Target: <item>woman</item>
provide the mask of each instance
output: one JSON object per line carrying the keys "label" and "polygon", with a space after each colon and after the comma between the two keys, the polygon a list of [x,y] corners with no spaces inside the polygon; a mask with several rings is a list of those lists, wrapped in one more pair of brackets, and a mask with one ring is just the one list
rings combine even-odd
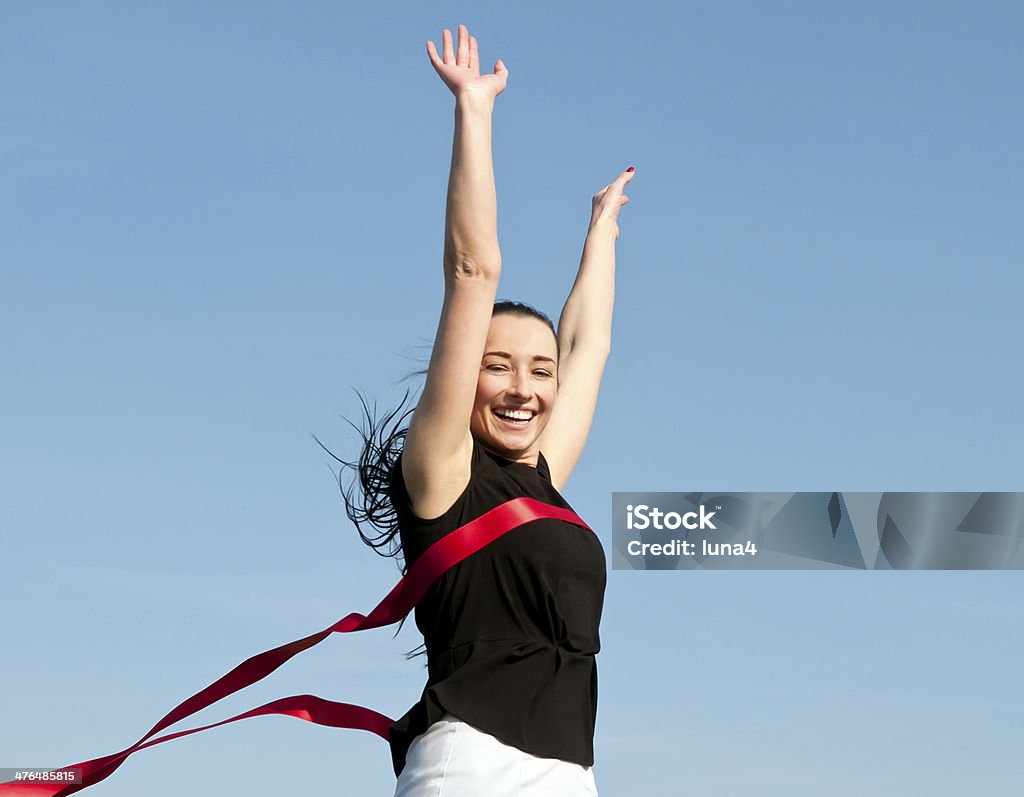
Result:
{"label": "woman", "polygon": [[[632,167],[595,195],[580,270],[555,332],[549,318],[525,304],[495,301],[500,266],[490,132],[493,101],[504,90],[509,73],[499,59],[492,75],[479,75],[477,40],[460,24],[457,56],[448,29],[443,32],[443,60],[428,41],[431,63],[456,97],[454,148],[448,191],[444,256],[445,298],[424,389],[409,427],[376,438],[400,413],[389,414],[378,431],[373,421],[357,468],[364,499],[361,507],[346,493],[346,509],[357,525],[366,520],[384,531],[375,540],[362,536],[374,549],[392,543],[398,533],[407,568],[435,542],[493,509],[524,498],[548,505],[551,513],[521,524],[445,570],[416,605],[415,617],[426,643],[429,679],[419,702],[388,728],[399,797],[597,795],[592,766],[597,683],[595,659],[605,583],[605,558],[599,541],[592,531],[556,517],[575,517],[560,494],[585,444],[610,343],[617,218]],[[64,767],[62,775],[80,769],[76,791],[107,778],[136,750],[250,716],[285,714],[330,726],[380,731],[387,718],[359,707],[301,694],[283,698],[218,723],[152,738],[156,733],[262,678],[335,631],[347,632],[370,627],[367,617],[354,612],[327,629],[250,658],[170,711],[137,743],[119,752]],[[22,793],[29,786],[11,781],[0,783],[0,794]],[[58,779],[48,779],[34,791],[64,791]]]}
{"label": "woman", "polygon": [[[505,88],[509,73],[500,59],[489,76],[479,74],[477,40],[460,24],[457,54],[449,30],[443,31],[443,58],[428,40],[430,62],[456,98],[454,140],[446,213],[443,308],[422,393],[408,428],[381,435],[373,423],[358,468],[366,503],[357,510],[346,496],[350,517],[374,522],[387,533],[367,542],[377,548],[399,537],[407,569],[431,544],[503,502],[522,496],[569,508],[560,493],[585,445],[610,344],[617,217],[632,167],[595,195],[580,270],[555,330],[547,317],[525,304],[494,301],[501,267],[491,146],[491,118],[495,99]],[[397,779],[396,797],[442,795],[597,794],[592,768],[597,689],[595,657],[606,576],[604,552],[595,533],[561,520],[544,517],[504,535],[444,573],[416,607],[415,618],[426,642],[428,681],[419,702],[391,727],[389,740]]]}

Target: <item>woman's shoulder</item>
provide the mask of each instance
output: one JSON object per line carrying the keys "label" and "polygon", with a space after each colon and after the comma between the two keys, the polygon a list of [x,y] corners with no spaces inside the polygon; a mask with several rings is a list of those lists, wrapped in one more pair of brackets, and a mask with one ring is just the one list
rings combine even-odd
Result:
{"label": "woman's shoulder", "polygon": [[389,491],[391,499],[400,520],[407,521],[402,525],[413,525],[420,526],[440,524],[454,514],[467,501],[474,483],[479,481],[488,468],[488,462],[483,449],[477,440],[473,437],[470,464],[470,476],[465,486],[446,511],[437,516],[428,518],[417,515],[412,508],[412,500],[408,491],[402,468],[402,454],[400,453],[390,468],[389,477]]}

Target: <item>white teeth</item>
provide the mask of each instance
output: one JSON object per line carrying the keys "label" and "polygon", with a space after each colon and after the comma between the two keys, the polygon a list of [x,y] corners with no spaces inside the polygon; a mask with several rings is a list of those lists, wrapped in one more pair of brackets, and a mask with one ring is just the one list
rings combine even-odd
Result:
{"label": "white teeth", "polygon": [[498,409],[494,412],[502,417],[508,418],[512,420],[528,421],[532,418],[534,413],[527,411]]}

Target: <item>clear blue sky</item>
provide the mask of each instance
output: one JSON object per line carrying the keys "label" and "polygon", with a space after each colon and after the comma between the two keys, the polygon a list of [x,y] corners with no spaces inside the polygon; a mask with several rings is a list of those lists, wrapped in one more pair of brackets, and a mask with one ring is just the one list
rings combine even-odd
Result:
{"label": "clear blue sky", "polygon": [[[167,711],[250,655],[324,628],[351,611],[368,611],[397,579],[397,567],[364,546],[345,517],[329,459],[312,434],[343,456],[355,452],[356,387],[387,407],[428,351],[440,307],[444,202],[454,101],[429,64],[424,41],[468,23],[489,68],[501,56],[511,73],[493,117],[504,298],[524,299],[557,316],[577,267],[593,194],[629,164],[637,169],[620,222],[614,344],[589,445],[564,494],[610,548],[610,493],[629,490],[1023,490],[1020,361],[1024,185],[1020,3],[514,3],[492,8],[476,3],[7,3],[0,4],[0,330],[3,352],[0,428],[0,623],[0,766],[56,766],[121,750]],[[1020,572],[610,572],[603,625],[595,772],[602,795],[951,795],[1004,792],[1020,780],[1024,583]],[[394,785],[387,745],[375,736],[274,717],[251,719],[140,752],[91,792],[97,795],[328,793],[390,795]],[[410,622],[396,640],[389,629],[331,638],[255,686],[173,728],[209,723],[286,694],[311,693],[400,715],[419,698],[426,670],[401,656],[421,641]]]}

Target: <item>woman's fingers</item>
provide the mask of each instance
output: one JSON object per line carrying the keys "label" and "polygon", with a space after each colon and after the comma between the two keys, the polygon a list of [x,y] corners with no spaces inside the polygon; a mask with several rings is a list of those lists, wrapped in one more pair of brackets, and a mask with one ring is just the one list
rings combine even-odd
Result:
{"label": "woman's fingers", "polygon": [[[452,32],[447,28],[442,31],[443,64],[450,66],[456,65],[470,68],[478,47],[475,37],[469,35],[468,28],[460,23],[458,27],[458,50],[455,49]],[[432,41],[428,40],[428,51],[436,52]]]}
{"label": "woman's fingers", "polygon": [[470,64],[470,47],[468,31],[465,25],[458,25],[459,42],[457,58],[457,65],[468,68]]}
{"label": "woman's fingers", "polygon": [[453,50],[452,37],[451,31],[444,28],[442,37],[443,43],[444,65],[455,65],[455,58]]}
{"label": "woman's fingers", "polygon": [[610,190],[614,193],[621,193],[627,184],[632,180],[635,173],[627,170],[621,173],[612,183],[605,186],[593,196],[595,200],[601,200]]}
{"label": "woman's fingers", "polygon": [[443,64],[437,52],[434,44],[432,40],[427,40],[427,49],[428,55],[434,68],[439,71]]}
{"label": "woman's fingers", "polygon": [[444,82],[457,96],[467,91],[496,97],[506,88],[509,73],[504,63],[500,58],[495,63],[492,75],[480,75],[479,45],[476,37],[470,35],[467,26],[459,24],[458,29],[458,51],[454,49],[452,32],[448,29],[443,29],[442,42],[442,55],[439,56],[433,41],[427,40],[427,52],[432,64]]}
{"label": "woman's fingers", "polygon": [[617,220],[620,208],[629,202],[629,197],[623,193],[625,187],[636,173],[628,170],[621,173],[612,183],[605,186],[593,196],[593,204],[591,224],[606,223],[611,225],[617,239],[619,235]]}
{"label": "woman's fingers", "polygon": [[[635,172],[627,170],[619,175],[613,183],[608,186],[606,190],[610,189],[612,193],[611,200],[614,201],[615,197],[622,197],[626,186],[632,179]],[[620,203],[625,205],[625,202]]]}

